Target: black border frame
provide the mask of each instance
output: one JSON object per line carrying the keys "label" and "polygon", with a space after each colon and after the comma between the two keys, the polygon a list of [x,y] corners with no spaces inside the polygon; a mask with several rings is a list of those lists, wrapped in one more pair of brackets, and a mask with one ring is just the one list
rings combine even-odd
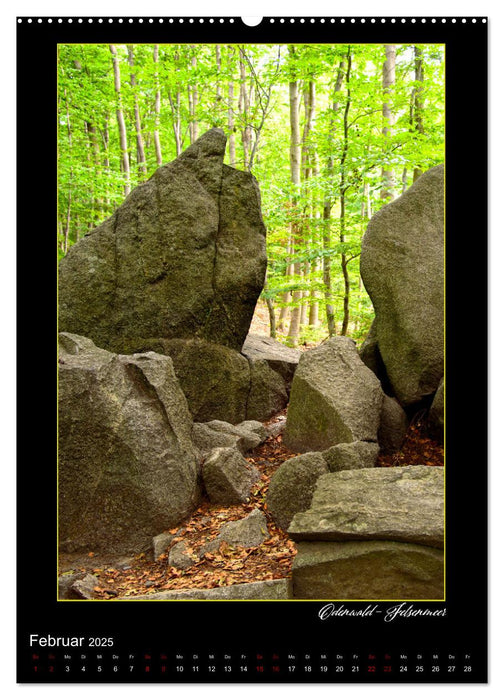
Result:
{"label": "black border frame", "polygon": [[[239,17],[194,18],[154,18],[154,22],[103,17],[103,23],[53,18],[51,25],[45,17],[20,18],[17,27],[17,173],[18,461],[18,682],[402,682],[487,682],[487,367],[485,273],[480,272],[487,259],[487,99],[486,66],[488,24],[481,18],[421,18],[398,18],[353,18],[316,18],[315,22],[265,17],[257,28],[245,26]],[[446,45],[446,330],[447,397],[446,536],[446,603],[414,603],[415,607],[447,608],[445,617],[403,619],[387,624],[381,618],[331,618],[323,623],[318,617],[320,602],[216,602],[57,602],[56,597],[56,285],[55,225],[57,169],[56,70],[57,43],[442,43]],[[28,645],[30,635],[114,637],[117,655],[167,652],[167,656],[215,653],[218,672],[183,676],[139,673],[119,678],[110,670],[84,678],[76,674],[33,672],[32,653],[47,654]],[[361,653],[361,662],[374,652],[377,673],[323,677],[321,673],[287,674],[286,655],[312,653],[312,659],[325,650],[334,656]],[[444,661],[452,653],[458,667],[469,652],[472,673],[384,674],[385,654],[391,654],[395,664],[400,654],[424,654],[424,663],[437,651]],[[223,673],[223,654],[247,654],[249,667],[262,665],[265,671]],[[478,111],[469,105],[468,92],[477,89]],[[477,62],[467,58],[468,42],[479,57]],[[34,363],[33,321],[38,329]],[[478,259],[478,280],[471,269],[474,258]],[[364,603],[345,603],[347,608],[366,608]],[[27,170],[34,172],[27,197]],[[36,425],[38,438],[28,437]],[[468,335],[476,327],[477,341]]]}

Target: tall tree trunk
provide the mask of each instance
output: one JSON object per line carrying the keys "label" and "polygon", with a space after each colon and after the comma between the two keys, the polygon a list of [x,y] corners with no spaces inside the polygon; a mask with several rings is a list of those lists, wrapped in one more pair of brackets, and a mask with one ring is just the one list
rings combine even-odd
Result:
{"label": "tall tree trunk", "polygon": [[[189,107],[190,119],[189,129],[190,133],[190,140],[191,144],[197,140],[198,136],[198,127],[197,114],[198,98],[199,100],[197,85],[195,79],[193,79],[193,84],[188,86]],[[196,50],[196,46],[190,45],[193,52],[191,59],[191,66],[195,69],[197,65]]]}
{"label": "tall tree trunk", "polygon": [[[221,58],[221,48],[217,43],[215,46],[216,74],[215,98],[214,107],[214,111],[217,113],[220,109],[220,103],[222,99],[221,94],[220,79],[221,67],[222,63]],[[216,126],[216,124],[213,125]]]}
{"label": "tall tree trunk", "polygon": [[[289,85],[290,127],[290,158],[291,180],[293,187],[292,203],[293,211],[293,217],[291,225],[291,236],[294,255],[298,254],[300,247],[300,229],[298,209],[299,190],[301,182],[301,154],[299,112],[299,80],[290,80]],[[291,312],[291,318],[287,342],[294,347],[298,346],[299,338],[300,312],[299,304],[301,297],[300,289],[295,289],[292,294],[293,306]],[[301,263],[297,260],[294,264],[294,275],[299,280],[301,276]],[[289,51],[293,53],[293,47],[289,47]]]}
{"label": "tall tree trunk", "polygon": [[130,175],[130,168],[127,139],[127,135],[122,105],[120,70],[117,51],[114,45],[109,45],[110,50],[113,58],[114,80],[114,84],[117,104],[116,113],[119,131],[121,155],[122,170],[124,177],[124,195],[126,196],[131,192]]}
{"label": "tall tree trunk", "polygon": [[[347,66],[346,77],[347,93],[343,121],[343,146],[341,158],[340,169],[340,243],[345,243],[346,225],[346,192],[348,188],[346,177],[346,160],[348,152],[349,132],[348,116],[351,102],[350,80],[351,70],[351,49],[349,45],[347,56]],[[348,330],[349,317],[350,282],[348,270],[348,260],[345,252],[341,252],[341,266],[344,282],[343,317],[340,335],[345,336]]]}
{"label": "tall tree trunk", "polygon": [[[303,215],[301,224],[302,228],[302,240],[307,243],[312,239],[309,235],[311,220],[311,210],[309,192],[309,181],[312,175],[313,169],[313,147],[310,141],[310,136],[312,129],[315,107],[315,82],[311,79],[305,86],[303,94],[305,117],[302,141],[302,169],[304,188],[303,196],[304,198]],[[310,296],[310,292],[306,291],[302,293],[302,301],[300,313],[300,326],[306,325],[308,317],[308,307]],[[310,270],[310,263],[306,260],[302,272],[305,281],[309,284]]]}
{"label": "tall tree trunk", "polygon": [[[287,290],[282,295],[282,308],[281,306],[277,328],[279,331],[283,331],[287,322],[290,310],[290,304],[292,297],[291,291]],[[291,261],[292,252],[292,245],[290,236],[289,235],[286,245],[286,256],[285,279],[289,281],[294,273],[294,267]]]}
{"label": "tall tree trunk", "polygon": [[[336,335],[335,312],[332,296],[332,261],[329,252],[331,245],[331,213],[334,202],[331,186],[326,191],[324,196],[323,213],[322,217],[323,223],[323,247],[324,251],[323,262],[323,275],[326,315],[329,337]],[[332,153],[335,134],[335,122],[336,114],[339,109],[339,103],[337,99],[342,87],[345,74],[344,69],[345,65],[345,61],[341,60],[339,65],[332,98],[331,113],[331,119],[329,133],[329,155],[326,166],[327,179],[331,185],[334,177],[334,157]]]}
{"label": "tall tree trunk", "polygon": [[250,102],[250,95],[247,89],[246,59],[244,49],[240,47],[239,52],[240,84],[239,109],[242,125],[243,166],[245,170],[249,170],[251,140],[251,128],[249,124]]}
{"label": "tall tree trunk", "polygon": [[[229,158],[229,162],[232,167],[236,167],[236,142],[234,116],[234,84],[232,80],[228,84],[228,103],[227,105],[228,109],[227,113],[228,119],[228,129],[229,135],[228,140]],[[234,52],[234,47],[228,47],[228,71],[229,75],[232,75]]]}
{"label": "tall tree trunk", "polygon": [[137,155],[137,160],[139,171],[142,175],[146,175],[147,171],[145,152],[142,133],[138,95],[136,88],[136,76],[133,71],[134,65],[134,50],[132,45],[128,45],[128,60],[131,70],[130,79],[134,100],[135,128],[136,135]]}
{"label": "tall tree trunk", "polygon": [[71,163],[70,167],[69,188],[68,192],[67,207],[66,219],[64,232],[63,251],[66,255],[69,245],[69,237],[71,218],[72,189],[73,181],[72,150],[73,143],[72,142],[72,134],[68,98],[67,93],[65,88],[64,93],[66,110],[67,128],[67,132],[69,148],[70,163]]}
{"label": "tall tree trunk", "polygon": [[[383,97],[384,100],[382,109],[383,119],[383,126],[382,131],[384,138],[384,149],[386,154],[388,147],[388,142],[392,133],[392,129],[394,122],[394,117],[392,109],[391,95],[395,82],[396,49],[395,45],[385,45],[385,52],[386,58],[383,67],[383,77],[382,81]],[[388,164],[382,168],[382,183],[381,198],[387,200],[391,200],[395,198],[394,189],[394,173]]]}
{"label": "tall tree trunk", "polygon": [[162,155],[159,131],[160,123],[161,100],[161,96],[159,76],[158,66],[159,64],[159,45],[155,44],[153,54],[154,69],[155,89],[156,89],[155,96],[155,117],[154,140],[156,156],[156,161],[158,166],[162,166]]}
{"label": "tall tree trunk", "polygon": [[[425,133],[423,120],[424,104],[424,89],[423,84],[424,80],[423,57],[422,49],[418,46],[414,46],[415,58],[415,80],[413,114],[414,127],[416,132],[423,135]],[[415,167],[413,175],[413,183],[419,178],[422,173],[422,169]]]}

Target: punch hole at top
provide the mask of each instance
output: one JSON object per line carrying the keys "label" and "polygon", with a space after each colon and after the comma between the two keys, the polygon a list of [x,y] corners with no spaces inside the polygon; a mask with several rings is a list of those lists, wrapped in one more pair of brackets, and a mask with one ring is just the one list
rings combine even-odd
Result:
{"label": "punch hole at top", "polygon": [[250,27],[254,27],[259,25],[261,22],[263,18],[261,17],[251,16],[247,16],[245,17],[241,17],[242,22],[246,25]]}

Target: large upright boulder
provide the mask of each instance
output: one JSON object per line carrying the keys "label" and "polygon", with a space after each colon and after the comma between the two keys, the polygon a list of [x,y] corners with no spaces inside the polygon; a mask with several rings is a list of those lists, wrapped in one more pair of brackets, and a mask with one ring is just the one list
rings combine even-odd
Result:
{"label": "large upright boulder", "polygon": [[261,215],[259,188],[252,175],[223,165],[226,137],[221,129],[212,129],[202,136],[174,161],[158,169],[148,181],[135,188],[113,215],[70,249],[59,268],[59,329],[91,338],[99,346],[115,352],[127,352],[129,346],[149,339],[166,338],[200,338],[240,350],[247,334],[256,302],[263,286],[266,267],[265,230]]}
{"label": "large upright boulder", "polygon": [[416,403],[435,392],[443,375],[444,355],[444,167],[440,165],[426,172],[400,197],[376,213],[370,221],[362,243],[361,262],[361,275],[376,312],[375,333],[380,354],[394,393],[404,407]]}
{"label": "large upright boulder", "polygon": [[88,339],[63,332],[60,336],[59,369],[59,544],[63,551],[91,550],[117,554],[133,554],[149,546],[153,536],[175,525],[192,512],[200,497],[197,461],[191,438],[192,422],[185,398],[176,378],[171,359],[151,352],[129,356],[113,354],[97,347]]}
{"label": "large upright boulder", "polygon": [[350,338],[340,336],[330,339],[321,345],[302,354],[292,385],[284,442],[290,449],[297,452],[322,451],[336,444],[360,441],[376,442],[383,396],[379,381],[371,370],[367,368],[359,357],[355,344]]}

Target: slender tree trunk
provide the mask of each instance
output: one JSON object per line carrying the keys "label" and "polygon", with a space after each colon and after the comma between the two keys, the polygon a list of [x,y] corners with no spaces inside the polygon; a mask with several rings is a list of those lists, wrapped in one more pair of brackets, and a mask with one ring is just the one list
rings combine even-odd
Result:
{"label": "slender tree trunk", "polygon": [[[197,115],[198,99],[199,99],[197,86],[195,80],[193,84],[188,86],[189,107],[190,119],[190,140],[191,144],[197,140],[198,136],[198,126]],[[195,52],[196,48],[193,44],[191,48],[193,52],[193,56],[191,58],[191,66],[195,69],[197,65],[197,60]]]}
{"label": "slender tree trunk", "polygon": [[[293,187],[292,205],[293,209],[293,217],[291,225],[291,235],[294,255],[298,254],[300,247],[300,226],[298,218],[298,208],[299,190],[301,182],[301,155],[299,113],[299,80],[291,80],[289,84],[290,128],[290,158],[291,180]],[[287,342],[295,348],[299,342],[300,308],[299,304],[301,297],[300,289],[295,289],[292,294],[293,307],[291,313],[291,318]],[[301,277],[301,263],[297,260],[294,264],[294,274],[298,281]]]}
{"label": "slender tree trunk", "polygon": [[[425,133],[423,120],[424,104],[424,89],[423,84],[424,80],[423,57],[422,49],[418,46],[414,46],[415,58],[415,80],[413,114],[414,125],[416,132],[423,135]],[[422,169],[415,167],[413,174],[413,183],[419,178],[422,173]]]}
{"label": "slender tree trunk", "polygon": [[[311,210],[309,192],[309,181],[312,175],[313,169],[313,147],[310,141],[310,137],[312,129],[315,107],[315,82],[311,79],[305,86],[303,97],[305,116],[302,141],[302,169],[304,188],[304,199],[305,203],[303,208],[302,227],[302,240],[308,243],[311,239],[309,234],[311,222]],[[306,325],[308,318],[308,308],[310,297],[310,292],[306,291],[302,293],[302,301],[300,313],[300,326]],[[310,275],[310,264],[307,260],[302,271],[305,282],[309,283]]]}
{"label": "slender tree trunk", "polygon": [[[329,252],[331,245],[331,213],[334,202],[331,186],[326,192],[324,196],[323,213],[322,217],[323,223],[323,247],[324,251],[323,262],[323,275],[326,315],[329,337],[336,335],[335,312],[332,295],[332,261]],[[333,94],[331,109],[331,120],[329,132],[329,152],[333,151],[333,144],[335,136],[335,122],[336,114],[339,109],[338,95],[341,91],[345,74],[344,69],[345,65],[345,61],[341,60],[339,66]],[[334,156],[331,154],[328,158],[326,168],[327,178],[331,185],[335,175],[334,170]]]}
{"label": "slender tree trunk", "polygon": [[[236,142],[234,116],[234,84],[232,80],[228,84],[227,118],[229,136],[228,137],[229,162],[232,167],[235,167],[236,163]],[[234,48],[229,46],[228,51],[228,71],[229,75],[233,75],[233,68]]]}
{"label": "slender tree trunk", "polygon": [[[346,192],[348,188],[346,177],[346,160],[348,152],[349,131],[348,118],[351,100],[350,82],[351,66],[351,50],[349,46],[347,57],[347,67],[346,76],[347,94],[344,113],[343,124],[343,145],[340,168],[340,243],[345,243],[346,225]],[[341,267],[343,275],[344,283],[343,316],[342,324],[340,335],[345,336],[348,330],[349,318],[350,282],[348,270],[348,261],[345,252],[341,252]]]}
{"label": "slender tree trunk", "polygon": [[[394,117],[392,109],[391,95],[395,82],[396,49],[395,45],[385,45],[385,52],[386,58],[383,67],[383,76],[382,85],[384,98],[382,111],[383,117],[383,127],[382,131],[384,138],[384,150],[387,151],[388,143],[392,133],[392,129],[394,122]],[[394,171],[387,165],[382,168],[382,183],[381,198],[387,200],[391,200],[395,198],[394,189]]]}
{"label": "slender tree trunk", "polygon": [[66,254],[68,251],[69,237],[71,218],[72,187],[73,183],[73,177],[72,154],[73,146],[71,124],[67,92],[65,88],[64,93],[66,110],[67,128],[67,132],[69,148],[70,163],[71,163],[70,167],[69,188],[68,192],[67,207],[66,220],[64,232],[63,252]]}
{"label": "slender tree trunk", "polygon": [[110,50],[113,58],[114,78],[114,84],[116,95],[116,100],[117,104],[116,113],[119,131],[121,155],[122,170],[124,177],[124,195],[126,196],[131,192],[130,177],[130,167],[128,151],[127,136],[126,127],[124,118],[122,105],[121,86],[120,71],[117,51],[114,45],[109,45]]}
{"label": "slender tree trunk", "polygon": [[240,82],[239,109],[242,125],[243,164],[245,171],[249,169],[251,141],[251,128],[249,124],[250,100],[250,95],[247,89],[246,80],[247,82],[246,61],[244,49],[240,48],[239,53]]}
{"label": "slender tree trunk", "polygon": [[221,48],[218,44],[215,47],[216,73],[217,73],[216,78],[215,94],[214,111],[217,113],[220,109],[220,104],[222,99],[221,94],[220,77],[222,61],[221,58]]}
{"label": "slender tree trunk", "polygon": [[155,86],[156,90],[155,95],[155,117],[154,140],[156,156],[156,161],[158,166],[162,165],[162,155],[159,131],[160,123],[161,99],[160,83],[158,67],[159,63],[159,45],[155,44],[153,53],[154,71]]}
{"label": "slender tree trunk", "polygon": [[[285,291],[282,296],[282,307],[280,311],[277,327],[278,331],[283,331],[289,315],[291,298],[292,300],[292,295],[290,291]],[[287,262],[285,272],[285,276],[286,280],[291,279],[294,273],[294,265],[290,262],[293,251],[290,235],[286,247],[286,260]]]}
{"label": "slender tree trunk", "polygon": [[138,95],[136,88],[136,76],[133,71],[134,65],[134,50],[132,45],[128,45],[128,60],[131,70],[130,79],[134,100],[135,128],[136,133],[137,155],[137,160],[139,171],[142,175],[146,175],[147,171],[145,152],[142,133]]}
{"label": "slender tree trunk", "polygon": [[[109,119],[110,117],[108,113],[106,113],[104,123],[102,135],[103,151],[104,155],[103,160],[103,164],[104,170],[106,175],[110,176],[110,163],[109,140],[110,142],[109,133]],[[107,208],[110,204],[110,200],[109,191],[110,190],[106,189],[105,200],[105,205]],[[107,177],[106,179],[107,183],[111,177]]]}

